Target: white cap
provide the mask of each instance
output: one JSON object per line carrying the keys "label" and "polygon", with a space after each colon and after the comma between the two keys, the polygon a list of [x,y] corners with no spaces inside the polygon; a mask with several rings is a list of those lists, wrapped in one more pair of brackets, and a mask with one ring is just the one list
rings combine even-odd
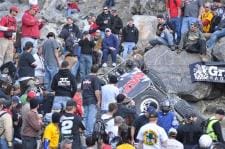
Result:
{"label": "white cap", "polygon": [[177,130],[174,128],[170,128],[168,132],[168,134],[173,133],[173,134],[177,134]]}
{"label": "white cap", "polygon": [[210,136],[205,134],[201,136],[199,140],[199,146],[203,148],[207,148],[211,146],[212,144],[212,140]]}

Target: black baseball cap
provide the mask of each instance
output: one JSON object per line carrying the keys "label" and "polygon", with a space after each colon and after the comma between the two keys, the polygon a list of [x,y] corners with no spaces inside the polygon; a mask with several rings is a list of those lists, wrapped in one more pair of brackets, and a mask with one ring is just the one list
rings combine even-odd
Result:
{"label": "black baseball cap", "polygon": [[148,115],[149,113],[149,118],[157,118],[158,116],[158,114],[155,108],[151,106],[149,106],[147,110]]}
{"label": "black baseball cap", "polygon": [[68,100],[70,101],[67,101],[66,106],[67,107],[76,107],[76,102],[72,100]]}
{"label": "black baseball cap", "polygon": [[225,111],[222,109],[218,109],[217,111],[216,109],[216,114],[223,115],[225,116]]}

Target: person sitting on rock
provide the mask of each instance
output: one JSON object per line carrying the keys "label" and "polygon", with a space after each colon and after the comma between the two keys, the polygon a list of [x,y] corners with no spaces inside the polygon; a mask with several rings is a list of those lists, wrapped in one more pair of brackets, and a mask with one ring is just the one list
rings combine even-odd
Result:
{"label": "person sitting on rock", "polygon": [[200,30],[199,27],[199,23],[195,22],[196,23],[192,23],[189,30],[182,38],[180,42],[179,49],[179,50],[183,49],[190,53],[200,53],[202,55],[206,55],[206,40],[203,34]]}
{"label": "person sitting on rock", "polygon": [[175,39],[175,35],[173,27],[171,23],[167,21],[166,20],[164,16],[163,15],[159,15],[157,16],[158,22],[158,24],[156,34],[157,36],[149,42],[153,47],[157,45],[165,45],[172,49],[170,50],[175,50],[174,43]]}

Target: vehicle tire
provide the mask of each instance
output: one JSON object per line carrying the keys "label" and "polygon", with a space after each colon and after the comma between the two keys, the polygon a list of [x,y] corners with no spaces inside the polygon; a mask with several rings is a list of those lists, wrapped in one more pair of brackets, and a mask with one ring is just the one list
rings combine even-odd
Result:
{"label": "vehicle tire", "polygon": [[160,107],[160,105],[159,104],[164,101],[165,98],[166,100],[166,96],[154,90],[149,90],[149,89],[145,91],[140,94],[136,97],[134,99],[136,107],[137,112],[138,114],[142,113],[147,110],[147,108],[151,102],[152,102],[156,103],[157,107],[158,110]]}
{"label": "vehicle tire", "polygon": [[167,93],[167,89],[165,85],[162,81],[158,75],[158,72],[152,69],[149,69],[148,73],[146,75],[150,78],[153,83],[159,90],[165,92],[163,93]]}
{"label": "vehicle tire", "polygon": [[184,117],[188,115],[186,114],[195,114],[199,121],[203,121],[204,120],[204,116],[197,110],[190,105],[189,103],[184,100],[181,100],[177,101],[174,105],[174,109],[181,117],[186,118]]}

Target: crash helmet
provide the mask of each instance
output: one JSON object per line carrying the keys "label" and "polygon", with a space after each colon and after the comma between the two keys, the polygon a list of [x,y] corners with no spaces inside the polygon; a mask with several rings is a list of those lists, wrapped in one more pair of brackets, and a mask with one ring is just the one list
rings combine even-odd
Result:
{"label": "crash helmet", "polygon": [[163,101],[161,105],[161,111],[165,114],[167,114],[170,110],[171,106],[170,105],[169,99],[168,101],[167,99]]}

